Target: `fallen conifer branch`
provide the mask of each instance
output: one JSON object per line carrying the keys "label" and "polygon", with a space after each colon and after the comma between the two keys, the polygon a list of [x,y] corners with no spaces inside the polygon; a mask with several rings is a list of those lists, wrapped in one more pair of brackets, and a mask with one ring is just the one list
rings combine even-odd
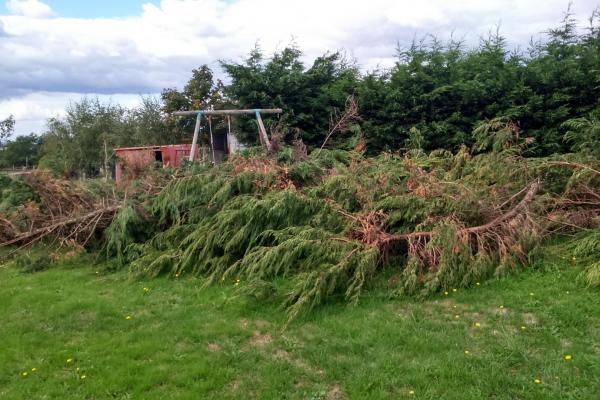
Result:
{"label": "fallen conifer branch", "polygon": [[600,171],[595,169],[588,165],[580,163],[563,161],[553,161],[545,163],[546,166],[564,166],[573,168],[580,169],[588,170],[596,174],[600,175]]}
{"label": "fallen conifer branch", "polygon": [[[534,198],[539,189],[540,185],[539,179],[528,185],[528,190],[523,198],[514,208],[483,225],[460,229],[456,234],[459,235],[480,234],[490,230],[505,222],[514,218],[528,206]],[[432,237],[434,233],[430,231],[422,231],[418,232],[401,234],[388,234],[376,244],[380,247],[396,241],[409,241],[421,239],[423,238],[428,239]]]}

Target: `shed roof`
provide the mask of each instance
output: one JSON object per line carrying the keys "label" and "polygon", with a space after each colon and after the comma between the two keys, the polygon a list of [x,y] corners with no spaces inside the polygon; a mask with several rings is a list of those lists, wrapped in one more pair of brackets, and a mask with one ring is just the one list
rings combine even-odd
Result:
{"label": "shed roof", "polygon": [[150,150],[154,150],[162,148],[184,147],[188,147],[192,145],[189,144],[173,144],[169,145],[153,145],[147,146],[127,147],[115,148],[114,151],[129,151]]}

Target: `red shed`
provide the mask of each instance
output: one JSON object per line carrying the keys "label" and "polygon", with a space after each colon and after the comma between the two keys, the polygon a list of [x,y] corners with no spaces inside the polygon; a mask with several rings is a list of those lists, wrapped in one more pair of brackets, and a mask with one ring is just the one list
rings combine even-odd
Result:
{"label": "red shed", "polygon": [[[117,183],[123,180],[125,170],[133,176],[137,176],[139,172],[143,170],[154,163],[161,163],[164,168],[169,167],[178,167],[183,159],[188,159],[191,148],[191,144],[177,144],[175,145],[162,145],[139,147],[132,147],[115,149],[117,159],[115,171],[115,178]],[[198,158],[197,149],[195,158]]]}

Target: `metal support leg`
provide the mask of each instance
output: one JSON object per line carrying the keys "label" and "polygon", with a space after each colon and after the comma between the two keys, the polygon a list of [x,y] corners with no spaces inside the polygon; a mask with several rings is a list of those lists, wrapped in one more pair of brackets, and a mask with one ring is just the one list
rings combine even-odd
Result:
{"label": "metal support leg", "polygon": [[197,115],[192,145],[189,157],[189,162],[193,162],[196,156],[197,148],[197,142],[200,129],[201,122],[202,112],[198,112]]}

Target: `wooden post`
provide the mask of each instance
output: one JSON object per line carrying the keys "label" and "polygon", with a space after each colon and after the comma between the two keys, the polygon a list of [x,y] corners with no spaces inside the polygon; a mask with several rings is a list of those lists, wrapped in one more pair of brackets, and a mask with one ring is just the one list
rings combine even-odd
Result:
{"label": "wooden post", "polygon": [[210,139],[211,151],[212,157],[212,161],[213,165],[216,164],[215,155],[214,145],[213,140],[212,126],[211,122],[211,118],[209,115],[208,119],[209,129]]}
{"label": "wooden post", "polygon": [[226,153],[227,154],[232,154],[231,147],[231,117],[228,115],[226,116],[227,120],[227,128],[228,126],[226,141],[227,146]]}
{"label": "wooden post", "polygon": [[108,161],[108,156],[107,145],[106,134],[103,141],[104,143],[104,169],[105,181],[108,181],[109,172]]}
{"label": "wooden post", "polygon": [[255,112],[258,128],[261,141],[266,146],[267,152],[269,152],[270,153],[272,149],[271,144],[268,138],[267,133],[262,120],[259,109],[255,111]]}
{"label": "wooden post", "polygon": [[192,145],[190,152],[189,159],[190,162],[194,161],[194,159],[196,154],[197,146],[198,135],[199,133],[202,114],[202,112],[198,112],[197,115]]}

